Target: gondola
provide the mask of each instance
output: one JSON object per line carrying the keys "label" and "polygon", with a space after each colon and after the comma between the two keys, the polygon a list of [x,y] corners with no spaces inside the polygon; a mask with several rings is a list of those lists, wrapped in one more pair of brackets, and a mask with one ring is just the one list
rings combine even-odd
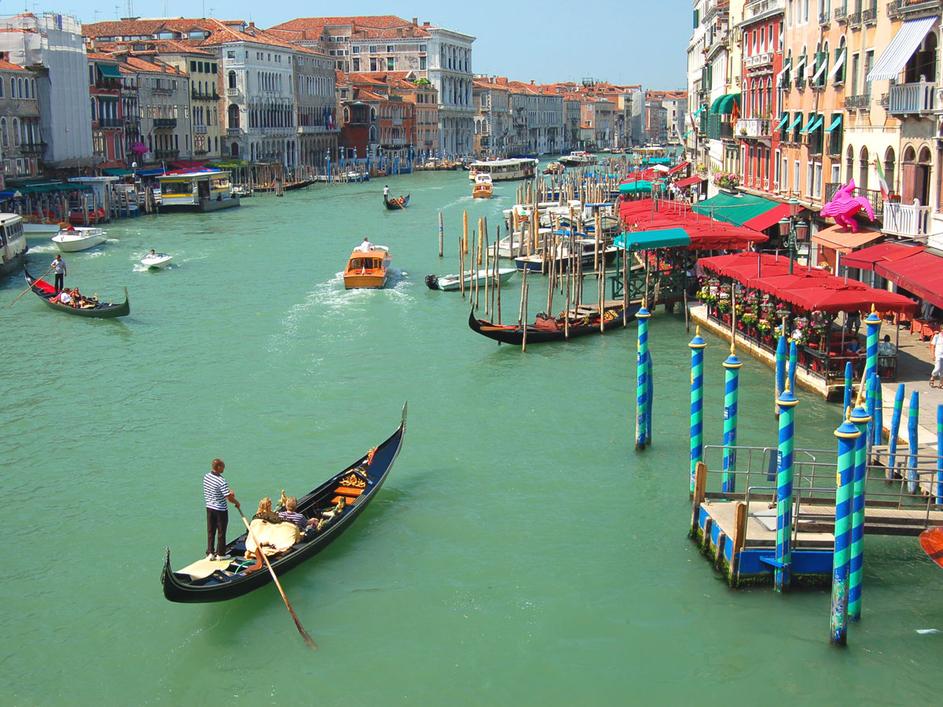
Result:
{"label": "gondola", "polygon": [[388,210],[395,210],[404,209],[408,206],[410,198],[409,194],[402,197],[396,197],[391,200],[386,196],[384,196],[384,204]]}
{"label": "gondola", "polygon": [[[552,318],[540,318],[532,324],[527,324],[527,344],[533,344],[560,341],[588,335],[600,333],[598,307],[588,308],[581,308],[571,316],[568,337],[563,316]],[[523,328],[517,324],[509,325],[501,325],[476,318],[473,310],[469,316],[468,324],[473,331],[498,342],[520,346],[523,341]],[[632,321],[640,307],[640,303],[630,303],[627,314],[621,303],[608,303],[605,308],[606,317],[605,330],[622,328],[624,323]]]}
{"label": "gondola", "polygon": [[101,318],[115,318],[128,315],[130,311],[127,289],[125,287],[125,299],[123,303],[97,302],[94,307],[72,307],[68,305],[52,301],[56,294],[54,286],[44,280],[34,278],[24,269],[26,280],[32,291],[52,309],[70,314],[84,317]]}
{"label": "gondola", "polygon": [[[349,493],[352,476],[354,485],[361,484],[362,488],[341,513],[335,516],[319,531],[310,537],[306,536],[283,554],[269,557],[273,570],[279,576],[312,557],[336,540],[359,516],[376,495],[384,482],[401,448],[406,425],[407,408],[404,404],[400,427],[370,454],[366,454],[298,500],[297,511],[311,518],[333,506],[332,498]],[[234,561],[225,567],[217,568],[202,578],[180,571],[173,571],[168,548],[161,577],[165,598],[172,602],[191,603],[223,601],[239,597],[271,582],[271,575],[263,569],[247,573],[245,569],[246,562]],[[247,532],[226,545],[227,553],[233,557],[243,557]],[[192,567],[203,563],[197,562]]]}

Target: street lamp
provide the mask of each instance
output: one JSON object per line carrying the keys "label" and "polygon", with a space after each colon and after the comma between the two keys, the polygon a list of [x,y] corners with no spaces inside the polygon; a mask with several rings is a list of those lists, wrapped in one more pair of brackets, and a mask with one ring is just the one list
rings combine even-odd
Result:
{"label": "street lamp", "polygon": [[782,218],[779,222],[779,234],[781,238],[786,240],[786,248],[789,254],[790,261],[789,268],[789,274],[793,274],[794,266],[798,250],[798,241],[806,242],[808,238],[810,226],[807,220],[798,220],[799,202],[795,197],[789,200],[790,216]]}

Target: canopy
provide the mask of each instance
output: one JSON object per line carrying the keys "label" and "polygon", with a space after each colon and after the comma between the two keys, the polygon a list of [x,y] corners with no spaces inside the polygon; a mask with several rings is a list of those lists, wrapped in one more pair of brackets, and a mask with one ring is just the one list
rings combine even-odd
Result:
{"label": "canopy", "polygon": [[689,177],[681,179],[673,183],[677,188],[684,188],[696,185],[704,181],[704,178],[698,175],[694,175]]}
{"label": "canopy", "polygon": [[831,133],[841,125],[843,121],[843,117],[842,114],[836,114],[832,122],[826,130],[825,133]]}
{"label": "canopy", "polygon": [[789,116],[788,112],[783,114],[781,119],[777,126],[776,125],[776,130],[780,130],[786,125],[789,120]]}
{"label": "canopy", "polygon": [[779,202],[747,194],[730,195],[723,192],[711,198],[700,202],[694,205],[693,209],[696,213],[708,215],[720,221],[741,225],[780,206]]}
{"label": "canopy", "polygon": [[939,20],[939,13],[933,16],[905,21],[873,66],[866,78],[867,83],[875,81],[896,79],[932,28]]}
{"label": "canopy", "polygon": [[767,236],[750,229],[719,221],[694,213],[688,205],[681,202],[656,202],[649,198],[636,201],[625,201],[620,204],[620,218],[635,238],[639,232],[660,231],[679,229],[686,233],[690,241],[688,250],[719,250],[723,249],[742,250],[754,243],[761,243],[768,240]]}
{"label": "canopy", "polygon": [[51,182],[49,183],[43,183],[25,184],[16,188],[22,196],[52,193],[82,191],[90,191],[92,186],[85,184]]}
{"label": "canopy", "polygon": [[803,119],[803,115],[800,113],[796,115],[796,116],[792,123],[789,126],[789,131],[792,131],[802,124]]}
{"label": "canopy", "polygon": [[668,170],[668,175],[674,175],[683,171],[689,167],[691,163],[688,161],[683,161]]}
{"label": "canopy", "polygon": [[800,132],[803,134],[809,134],[821,127],[824,121],[824,117],[820,114],[814,117],[809,123],[805,129]]}
{"label": "canopy", "polygon": [[[916,308],[916,303],[904,296],[831,275],[824,271],[795,263],[793,275],[788,273],[789,259],[776,255],[753,253],[741,253],[732,255],[703,258],[697,262],[700,267],[764,292],[806,311],[867,311],[873,306],[880,311],[911,312]],[[943,271],[937,264],[940,274],[940,282],[937,291],[943,292]]]}
{"label": "canopy", "polygon": [[816,244],[836,251],[843,254],[847,254],[882,237],[882,233],[878,231],[862,230],[857,233],[845,231],[844,227],[836,225],[822,230],[812,236],[812,242]]}
{"label": "canopy", "polygon": [[782,218],[790,215],[792,207],[788,204],[781,203],[766,212],[744,222],[743,226],[759,231],[764,231],[779,222]]}
{"label": "canopy", "polygon": [[96,67],[99,74],[102,78],[106,78],[121,79],[121,74],[117,65],[105,63],[96,62]]}
{"label": "canopy", "polygon": [[638,232],[626,232],[616,237],[612,244],[618,248],[626,248],[631,251],[670,247],[689,247],[691,240],[686,231],[680,228],[673,228]]}
{"label": "canopy", "polygon": [[891,242],[887,242],[858,250],[845,256],[842,262],[845,267],[873,271],[877,263],[895,260],[908,257],[924,250],[924,246],[910,246]]}
{"label": "canopy", "polygon": [[727,115],[732,113],[734,104],[739,106],[740,100],[740,93],[734,93],[732,94],[725,94],[714,100],[710,108],[710,113],[721,115]]}
{"label": "canopy", "polygon": [[943,308],[943,257],[937,256],[927,252],[911,248],[915,252],[908,257],[876,263],[874,270],[877,274],[891,281],[910,292],[938,307]]}
{"label": "canopy", "polygon": [[645,192],[651,192],[653,187],[650,181],[641,180],[639,181],[633,181],[620,184],[619,189],[620,194],[633,194]]}
{"label": "canopy", "polygon": [[844,64],[847,52],[847,48],[841,48],[837,57],[835,65],[830,73],[833,79],[837,79],[838,75]]}

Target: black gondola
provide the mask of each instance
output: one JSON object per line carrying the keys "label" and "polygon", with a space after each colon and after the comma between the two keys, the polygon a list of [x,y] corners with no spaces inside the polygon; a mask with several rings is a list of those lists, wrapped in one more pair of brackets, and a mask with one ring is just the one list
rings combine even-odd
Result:
{"label": "black gondola", "polygon": [[[576,317],[571,317],[568,338],[563,316],[555,318],[540,318],[533,324],[527,324],[527,344],[534,344],[565,340],[588,335],[600,333],[598,309],[594,312],[587,308],[582,308]],[[468,326],[474,331],[484,336],[502,343],[520,346],[523,341],[523,327],[516,325],[499,325],[485,320],[477,319],[473,310],[469,316]],[[640,303],[630,303],[627,314],[621,303],[606,305],[605,310],[605,330],[623,328],[623,323],[632,321],[640,308]]]}
{"label": "black gondola", "polygon": [[25,278],[33,293],[39,297],[52,309],[79,316],[97,318],[115,318],[128,315],[130,310],[127,289],[125,289],[125,299],[123,303],[112,303],[96,301],[94,306],[80,307],[72,307],[68,305],[53,301],[57,293],[53,285],[41,279],[33,278],[24,268]]}
{"label": "black gondola", "polygon": [[[270,558],[271,565],[278,576],[307,560],[325,548],[344,532],[364,510],[382,486],[400,450],[405,430],[407,409],[404,404],[400,426],[391,436],[376,448],[369,462],[367,454],[298,500],[298,512],[311,517],[329,508],[342,482],[353,474],[363,483],[363,489],[345,509],[318,532],[305,537],[284,553]],[[269,583],[272,576],[264,569],[247,573],[240,562],[233,562],[224,570],[217,570],[205,578],[195,579],[188,574],[173,572],[168,548],[161,577],[165,597],[172,602],[192,603],[222,601],[238,597]],[[244,554],[247,532],[226,545],[227,553],[235,558]]]}
{"label": "black gondola", "polygon": [[395,197],[391,200],[384,194],[384,204],[388,210],[397,210],[404,209],[408,206],[410,198],[410,194],[400,197]]}

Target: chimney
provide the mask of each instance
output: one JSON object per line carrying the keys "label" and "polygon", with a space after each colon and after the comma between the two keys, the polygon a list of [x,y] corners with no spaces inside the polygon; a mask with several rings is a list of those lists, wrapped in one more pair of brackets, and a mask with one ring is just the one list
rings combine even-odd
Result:
{"label": "chimney", "polygon": [[412,23],[414,26],[418,26],[418,19],[417,17],[413,17],[412,19]]}
{"label": "chimney", "polygon": [[422,25],[424,27],[428,27],[430,26],[430,22],[428,21],[424,21]]}

